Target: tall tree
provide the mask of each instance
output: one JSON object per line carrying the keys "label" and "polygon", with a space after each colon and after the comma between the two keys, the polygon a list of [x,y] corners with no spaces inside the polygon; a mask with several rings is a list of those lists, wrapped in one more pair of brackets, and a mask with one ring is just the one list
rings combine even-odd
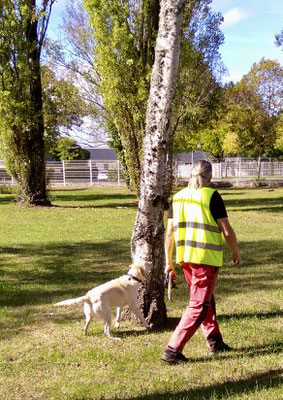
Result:
{"label": "tall tree", "polygon": [[185,11],[185,27],[182,39],[182,52],[180,60],[180,65],[173,110],[173,120],[174,148],[178,151],[188,151],[197,146],[196,135],[199,129],[207,123],[213,116],[221,99],[222,91],[219,83],[222,76],[225,71],[219,52],[219,48],[225,39],[219,28],[223,18],[219,13],[213,13],[209,6],[211,1],[203,1],[188,2]]}
{"label": "tall tree", "polygon": [[144,262],[150,270],[150,278],[139,295],[139,306],[149,322],[156,326],[162,324],[166,317],[166,310],[164,300],[164,236],[163,213],[166,200],[165,195],[165,182],[170,142],[170,125],[174,92],[179,60],[182,26],[182,20],[185,0],[161,0],[161,6],[159,27],[155,51],[155,60],[151,76],[150,91],[146,116],[146,128],[141,175],[139,204],[132,237],[132,259]]}
{"label": "tall tree", "polygon": [[248,102],[252,103],[258,109],[262,108],[269,116],[278,116],[283,108],[283,98],[282,94],[283,90],[283,68],[277,60],[262,58],[258,63],[254,63],[250,71],[241,79],[240,83],[236,85],[238,92],[239,103],[249,104]]}
{"label": "tall tree", "polygon": [[87,106],[85,108],[88,113],[87,123],[82,124],[76,131],[82,142],[99,145],[109,141],[110,146],[114,149],[118,157],[123,170],[123,175],[128,186],[130,186],[130,178],[125,155],[118,130],[115,121],[115,113],[110,107],[109,109],[104,106],[102,96],[99,90],[101,81],[101,77],[98,71],[96,63],[97,58],[96,53],[96,44],[93,29],[90,25],[89,20],[89,16],[83,5],[83,0],[73,0],[71,5],[67,3],[63,17],[63,23],[60,27],[62,35],[60,41],[55,42],[49,41],[48,54],[51,59],[56,71],[59,65],[60,70],[65,70],[76,80],[80,96]]}
{"label": "tall tree", "polygon": [[[154,48],[159,21],[160,0],[152,0],[122,1],[116,0],[83,0],[89,13],[91,25],[94,31],[95,43],[95,63],[97,71],[102,79],[99,89],[103,99],[103,105],[108,112],[107,128],[112,139],[112,145],[125,160],[129,173],[132,188],[139,188],[141,163],[145,126],[146,105],[149,89],[149,82],[154,56]],[[174,108],[175,108],[172,134],[184,119],[194,114],[196,122],[201,112],[203,120],[212,102],[216,85],[216,71],[213,75],[210,70],[219,65],[219,58],[218,49],[223,40],[219,27],[222,17],[218,14],[213,14],[209,6],[212,0],[185,0],[185,9],[184,30],[182,48],[182,60]],[[187,118],[185,130],[190,124]]]}
{"label": "tall tree", "polygon": [[101,78],[99,89],[103,99],[103,105],[107,110],[110,117],[106,123],[109,133],[113,138],[115,146],[122,151],[128,169],[132,188],[139,186],[139,182],[142,146],[144,133],[146,104],[148,96],[149,80],[153,59],[152,53],[158,21],[159,0],[130,1],[108,0],[83,0],[89,14],[96,44],[95,55],[97,70]]}
{"label": "tall tree", "polygon": [[259,63],[254,63],[250,71],[235,85],[228,85],[223,90],[223,100],[219,106],[214,119],[210,121],[209,126],[200,132],[199,140],[200,138],[204,150],[212,152],[215,156],[234,155],[257,157],[259,161],[258,165],[260,166],[261,157],[266,154],[274,154],[280,152],[280,123],[283,107],[282,94],[283,70],[279,63],[275,60],[269,60],[262,58]]}
{"label": "tall tree", "polygon": [[43,106],[40,61],[41,52],[52,7],[55,0],[44,0],[38,5],[35,0],[2,0],[0,7],[0,139],[1,152],[8,170],[19,184],[18,201],[24,204],[40,205],[49,203],[47,199],[45,179],[45,163]]}
{"label": "tall tree", "polygon": [[242,154],[258,157],[260,166],[260,158],[267,152],[274,147],[276,136],[275,124],[283,108],[283,100],[282,95],[283,69],[276,60],[269,60],[262,58],[259,63],[255,63],[251,69],[231,91],[229,110],[227,118],[233,127],[238,136]]}

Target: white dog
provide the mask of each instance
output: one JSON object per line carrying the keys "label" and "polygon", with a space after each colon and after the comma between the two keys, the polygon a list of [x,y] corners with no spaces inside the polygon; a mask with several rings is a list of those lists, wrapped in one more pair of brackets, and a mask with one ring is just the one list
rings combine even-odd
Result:
{"label": "white dog", "polygon": [[121,308],[127,305],[141,321],[148,330],[150,327],[139,310],[136,305],[137,294],[138,290],[146,276],[146,272],[144,266],[135,264],[132,264],[127,275],[124,275],[92,289],[84,296],[63,301],[55,304],[55,306],[67,306],[84,302],[84,312],[86,319],[84,330],[85,335],[89,325],[93,317],[98,317],[105,321],[104,329],[104,333],[108,336],[114,339],[120,339],[112,336],[110,331],[111,323],[111,312],[110,307],[117,307],[116,320],[115,326],[119,327]]}

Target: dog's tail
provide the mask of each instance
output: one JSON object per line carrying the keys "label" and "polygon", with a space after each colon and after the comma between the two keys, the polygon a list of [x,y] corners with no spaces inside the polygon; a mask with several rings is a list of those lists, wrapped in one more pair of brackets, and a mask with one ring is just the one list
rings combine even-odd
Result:
{"label": "dog's tail", "polygon": [[59,302],[54,304],[56,306],[68,306],[81,303],[84,302],[90,303],[90,301],[89,296],[85,295],[85,296],[80,297]]}

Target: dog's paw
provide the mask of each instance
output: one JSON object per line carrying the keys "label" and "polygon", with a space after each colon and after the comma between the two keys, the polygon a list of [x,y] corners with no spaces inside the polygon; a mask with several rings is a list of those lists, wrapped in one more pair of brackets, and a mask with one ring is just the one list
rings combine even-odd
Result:
{"label": "dog's paw", "polygon": [[147,325],[146,328],[148,331],[152,331],[153,327],[151,325]]}
{"label": "dog's paw", "polygon": [[115,327],[118,328],[120,327],[120,323],[119,322],[115,322]]}

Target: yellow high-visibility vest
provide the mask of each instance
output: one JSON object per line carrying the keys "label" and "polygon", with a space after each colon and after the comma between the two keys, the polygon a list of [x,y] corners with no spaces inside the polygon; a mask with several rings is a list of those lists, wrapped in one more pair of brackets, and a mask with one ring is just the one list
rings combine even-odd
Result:
{"label": "yellow high-visibility vest", "polygon": [[223,239],[220,228],[210,212],[210,201],[215,189],[205,187],[197,189],[191,189],[188,187],[174,195],[172,204],[173,210],[174,237],[176,248],[176,263],[189,262],[197,264],[207,265],[220,267],[223,263]]}

